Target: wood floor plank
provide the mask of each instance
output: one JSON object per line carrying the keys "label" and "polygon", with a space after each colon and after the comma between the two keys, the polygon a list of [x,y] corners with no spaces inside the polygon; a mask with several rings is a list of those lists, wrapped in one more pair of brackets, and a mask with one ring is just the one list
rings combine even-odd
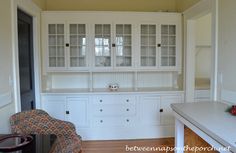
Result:
{"label": "wood floor plank", "polygon": [[[97,141],[83,141],[82,145],[83,147],[83,152],[81,153],[136,153],[141,152],[139,151],[130,151],[132,150],[127,151],[127,148],[131,149],[131,147],[149,147],[147,148],[156,147],[174,147],[174,138],[165,138],[161,139],[153,139],[135,140],[121,140]],[[141,151],[143,153],[162,153],[159,151]]]}

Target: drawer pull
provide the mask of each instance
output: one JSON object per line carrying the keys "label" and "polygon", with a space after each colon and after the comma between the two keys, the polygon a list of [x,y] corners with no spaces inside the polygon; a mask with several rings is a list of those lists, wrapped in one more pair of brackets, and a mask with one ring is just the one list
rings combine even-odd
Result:
{"label": "drawer pull", "polygon": [[127,99],[126,102],[129,102],[129,99]]}
{"label": "drawer pull", "polygon": [[66,111],[66,114],[70,114],[70,112],[68,111]]}
{"label": "drawer pull", "polygon": [[126,109],[126,111],[129,111],[129,109]]}
{"label": "drawer pull", "polygon": [[103,102],[101,99],[100,102]]}
{"label": "drawer pull", "polygon": [[127,119],[126,122],[129,122],[131,120]]}
{"label": "drawer pull", "polygon": [[100,120],[100,123],[103,123],[103,120]]}
{"label": "drawer pull", "polygon": [[103,112],[103,109],[100,109],[100,112]]}
{"label": "drawer pull", "polygon": [[160,112],[163,112],[163,109],[160,109]]}

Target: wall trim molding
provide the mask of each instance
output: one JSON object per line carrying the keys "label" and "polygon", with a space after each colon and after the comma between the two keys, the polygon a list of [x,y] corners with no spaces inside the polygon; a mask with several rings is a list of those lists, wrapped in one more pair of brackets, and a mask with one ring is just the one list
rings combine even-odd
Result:
{"label": "wall trim molding", "polygon": [[231,103],[236,104],[236,92],[234,91],[223,89],[221,92],[221,101],[223,101]]}
{"label": "wall trim molding", "polygon": [[11,104],[13,102],[12,99],[12,95],[11,91],[7,91],[7,92],[0,93],[0,108],[5,107],[7,105]]}
{"label": "wall trim molding", "polygon": [[21,109],[20,87],[19,72],[18,50],[18,42],[17,13],[17,9],[20,9],[26,13],[33,17],[33,50],[34,58],[35,88],[35,94],[36,108],[41,108],[40,97],[41,83],[41,71],[40,67],[41,63],[40,58],[41,57],[40,50],[41,50],[40,45],[40,27],[41,21],[40,23],[41,17],[41,12],[42,10],[31,0],[11,0],[12,6],[11,5],[12,13],[12,36],[13,56],[13,72],[14,88],[13,95],[14,93],[15,108],[15,112],[19,112]]}

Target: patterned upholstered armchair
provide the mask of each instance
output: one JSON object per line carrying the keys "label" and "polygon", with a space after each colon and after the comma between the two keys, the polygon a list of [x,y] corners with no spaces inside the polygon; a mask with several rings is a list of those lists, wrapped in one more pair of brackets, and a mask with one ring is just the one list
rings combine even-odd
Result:
{"label": "patterned upholstered armchair", "polygon": [[76,134],[76,132],[75,128],[73,124],[69,122],[58,120],[49,116],[45,111],[41,110],[29,110],[31,111],[26,111],[17,113],[10,117],[10,122],[12,133],[23,134],[55,134],[57,137],[56,145],[52,151],[50,152],[57,153],[81,153],[81,138],[80,136]]}

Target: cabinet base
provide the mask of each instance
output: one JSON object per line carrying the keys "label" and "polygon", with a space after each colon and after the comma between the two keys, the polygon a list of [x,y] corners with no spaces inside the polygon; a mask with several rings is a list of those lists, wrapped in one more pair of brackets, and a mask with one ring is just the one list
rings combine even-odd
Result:
{"label": "cabinet base", "polygon": [[82,139],[85,140],[116,140],[135,139],[150,139],[159,138],[170,137],[174,137],[174,126],[172,125],[169,125],[165,126],[149,126],[129,127],[112,127],[86,128],[77,128],[77,133],[82,136]]}

